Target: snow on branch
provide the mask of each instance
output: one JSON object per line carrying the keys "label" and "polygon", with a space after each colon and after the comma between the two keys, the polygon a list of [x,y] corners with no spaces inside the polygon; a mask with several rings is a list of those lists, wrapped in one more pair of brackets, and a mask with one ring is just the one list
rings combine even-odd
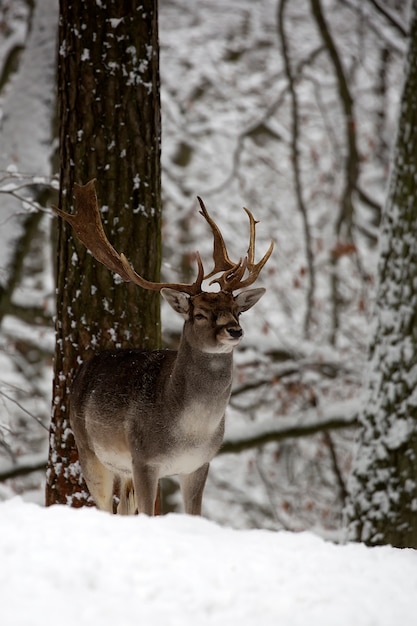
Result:
{"label": "snow on branch", "polygon": [[286,418],[281,421],[276,419],[257,424],[246,426],[244,430],[240,429],[234,433],[232,432],[227,433],[222,447],[219,454],[236,454],[246,450],[264,445],[268,443],[281,441],[285,439],[303,437],[330,430],[356,427],[358,423],[357,417],[361,404],[356,400],[351,402],[347,402],[338,408],[334,406],[333,410],[329,410],[325,416],[318,417],[317,412],[305,413],[301,416],[295,416],[291,418]]}
{"label": "snow on branch", "polygon": [[47,462],[46,454],[42,453],[37,454],[31,454],[20,458],[19,462],[15,462],[4,467],[0,466],[0,483],[10,479],[26,475],[39,470],[46,470]]}
{"label": "snow on branch", "polygon": [[53,214],[51,210],[46,208],[34,198],[39,197],[40,190],[47,189],[51,191],[57,190],[59,185],[57,176],[39,176],[22,173],[12,166],[6,170],[0,171],[0,194],[7,194],[20,202],[25,212],[43,212]]}

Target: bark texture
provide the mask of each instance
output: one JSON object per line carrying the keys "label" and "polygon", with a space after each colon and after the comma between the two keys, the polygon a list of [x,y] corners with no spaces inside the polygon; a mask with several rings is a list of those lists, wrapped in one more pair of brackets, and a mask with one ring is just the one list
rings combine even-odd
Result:
{"label": "bark texture", "polygon": [[[60,0],[58,67],[59,126],[61,184],[59,201],[61,210],[74,213],[72,190],[74,183],[84,184],[92,178],[97,178],[97,193],[105,230],[110,241],[119,252],[124,252],[139,273],[150,280],[159,280],[161,245],[159,56],[156,0],[108,0],[90,3],[79,0]],[[49,461],[47,473],[46,504],[67,503],[79,507],[87,502],[88,496],[79,467],[77,453],[68,420],[68,395],[71,382],[78,365],[96,351],[112,347],[128,347],[158,348],[160,343],[159,295],[119,281],[113,274],[98,264],[80,243],[74,239],[69,226],[58,221],[56,346]]]}
{"label": "bark texture", "polygon": [[411,29],[396,144],[389,189],[383,220],[378,288],[375,314],[375,328],[370,353],[370,371],[367,400],[361,416],[362,432],[350,487],[350,496],[346,510],[349,538],[365,542],[370,545],[389,544],[399,547],[417,547],[417,244],[416,240],[417,226],[417,1],[413,0]]}

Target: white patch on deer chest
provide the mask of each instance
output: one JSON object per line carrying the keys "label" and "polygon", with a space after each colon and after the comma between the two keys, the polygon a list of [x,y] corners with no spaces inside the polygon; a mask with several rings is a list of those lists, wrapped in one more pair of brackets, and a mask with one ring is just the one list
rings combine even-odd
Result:
{"label": "white patch on deer chest", "polygon": [[205,448],[201,447],[189,447],[181,451],[177,451],[170,456],[162,457],[164,458],[158,460],[159,477],[162,477],[192,473],[200,467],[211,460],[211,456]]}
{"label": "white patch on deer chest", "polygon": [[216,403],[204,404],[198,401],[189,404],[183,411],[178,422],[178,430],[176,434],[176,444],[170,451],[155,460],[155,464],[158,468],[159,477],[192,473],[200,467],[211,460],[217,450],[218,444],[212,440],[217,438],[219,429],[225,410],[224,403],[217,403],[217,407],[213,407]]}
{"label": "white patch on deer chest", "polygon": [[217,403],[214,398],[211,403],[203,403],[196,401],[188,405],[183,411],[180,420],[180,426],[182,435],[186,441],[191,441],[197,445],[200,443],[203,445],[207,444],[218,428],[221,421],[224,415],[225,407],[222,403]]}

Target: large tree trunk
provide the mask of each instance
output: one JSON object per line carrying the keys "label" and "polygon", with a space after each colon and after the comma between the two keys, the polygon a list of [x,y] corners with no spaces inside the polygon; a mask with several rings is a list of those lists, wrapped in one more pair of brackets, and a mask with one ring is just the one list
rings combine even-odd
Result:
{"label": "large tree trunk", "polygon": [[379,269],[379,284],[375,312],[376,320],[375,331],[371,349],[369,393],[362,415],[362,431],[359,448],[350,487],[350,498],[346,511],[350,539],[360,540],[370,544],[392,544],[399,547],[417,547],[417,325],[416,321],[417,303],[417,39],[417,0],[414,0],[409,49],[406,65],[406,78],[401,103],[400,117],[389,192],[386,203],[381,240],[381,257]]}
{"label": "large tree trunk", "polygon": [[[60,209],[74,212],[72,192],[74,182],[84,184],[92,178],[97,178],[97,192],[106,233],[116,249],[124,252],[140,274],[151,280],[159,280],[161,248],[159,59],[156,0],[108,0],[104,3],[60,0],[60,11],[58,73],[61,183],[60,190]],[[74,373],[81,362],[98,350],[133,345],[146,348],[159,348],[160,336],[159,295],[116,280],[113,274],[97,263],[80,243],[74,239],[69,227],[60,220],[58,225],[56,344],[50,448],[46,493],[46,504],[63,503],[80,506],[87,502],[88,496],[79,468],[77,453],[68,420],[68,392]]]}

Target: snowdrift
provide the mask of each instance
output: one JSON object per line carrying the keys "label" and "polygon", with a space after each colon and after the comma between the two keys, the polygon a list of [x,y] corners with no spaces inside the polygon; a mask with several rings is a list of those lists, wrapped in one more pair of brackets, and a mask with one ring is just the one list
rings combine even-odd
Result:
{"label": "snowdrift", "polygon": [[357,544],[340,546],[329,543],[309,533],[274,532],[262,530],[235,530],[221,527],[204,519],[173,515],[157,518],[111,516],[93,509],[74,510],[60,505],[46,509],[16,498],[0,504],[0,613],[2,626],[74,625],[127,626],[140,624],[242,626],[257,624],[278,626],[370,626],[415,625],[417,604],[417,551],[387,547],[370,548]]}

